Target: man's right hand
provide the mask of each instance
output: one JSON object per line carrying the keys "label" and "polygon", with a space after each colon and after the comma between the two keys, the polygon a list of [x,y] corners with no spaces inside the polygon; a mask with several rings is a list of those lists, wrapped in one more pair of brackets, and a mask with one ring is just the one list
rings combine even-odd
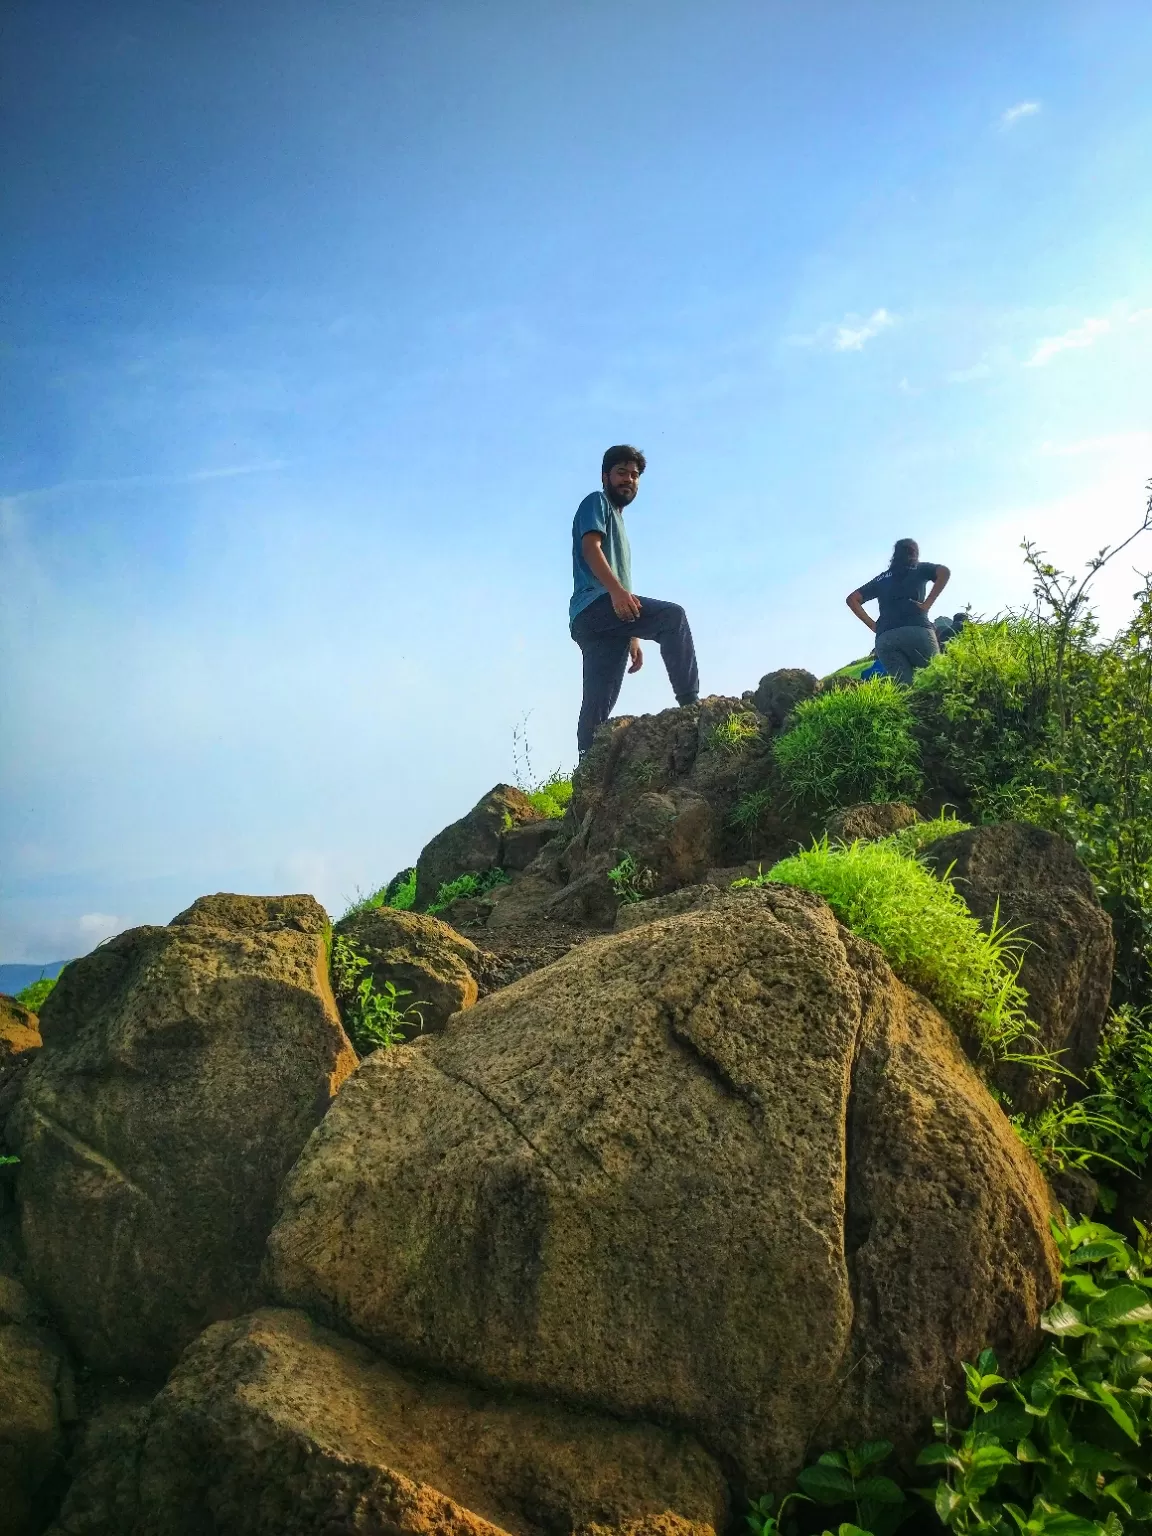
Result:
{"label": "man's right hand", "polygon": [[635,596],[621,587],[610,591],[610,598],[615,615],[623,622],[632,622],[639,618],[641,611],[641,604]]}

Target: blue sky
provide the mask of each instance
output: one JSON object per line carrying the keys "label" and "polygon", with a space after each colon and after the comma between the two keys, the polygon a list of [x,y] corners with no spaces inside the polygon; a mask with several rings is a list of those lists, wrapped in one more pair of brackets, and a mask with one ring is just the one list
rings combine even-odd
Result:
{"label": "blue sky", "polygon": [[[826,670],[868,649],[843,600],[906,534],[955,572],[945,605],[990,612],[1027,595],[1017,544],[1026,533],[1072,564],[1138,522],[1152,459],[1152,11],[1143,0],[1075,4],[619,0],[469,0],[166,0],[15,0],[6,23],[7,80],[0,137],[2,674],[0,960],[62,959],[133,923],[163,921],[206,890],[314,891],[333,912],[413,859],[424,841],[513,769],[512,730],[524,717],[537,773],[573,762],[580,659],[566,632],[570,519],[610,441],[636,441],[650,460],[630,521],[637,590],[685,602],[696,633],[705,692],[740,692],[781,664]],[[619,707],[640,713],[672,702],[654,647]],[[1106,618],[1120,618],[1137,554],[1100,588]]]}

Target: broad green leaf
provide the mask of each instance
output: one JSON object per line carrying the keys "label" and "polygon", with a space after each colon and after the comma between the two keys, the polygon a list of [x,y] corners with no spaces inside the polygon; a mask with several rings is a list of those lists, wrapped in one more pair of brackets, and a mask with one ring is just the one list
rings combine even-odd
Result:
{"label": "broad green leaf", "polygon": [[1125,1258],[1125,1246],[1121,1240],[1113,1238],[1111,1239],[1101,1239],[1086,1243],[1076,1249],[1074,1257],[1077,1265],[1092,1263],[1115,1257]]}
{"label": "broad green leaf", "polygon": [[1086,1319],[1093,1326],[1099,1328],[1112,1328],[1117,1326],[1152,1321],[1152,1302],[1141,1288],[1133,1285],[1120,1285],[1108,1291],[1104,1297],[1090,1302],[1086,1310]]}
{"label": "broad green leaf", "polygon": [[904,1494],[897,1484],[890,1478],[882,1476],[874,1476],[865,1479],[858,1483],[856,1491],[858,1498],[881,1504],[899,1504],[904,1502]]}
{"label": "broad green leaf", "polygon": [[893,1447],[892,1442],[885,1440],[877,1440],[864,1443],[854,1449],[850,1454],[852,1459],[858,1467],[863,1468],[883,1461],[892,1453]]}
{"label": "broad green leaf", "polygon": [[948,1525],[951,1516],[956,1506],[960,1502],[959,1497],[946,1482],[941,1481],[937,1486],[934,1503],[937,1516],[943,1524]]}
{"label": "broad green leaf", "polygon": [[1042,1315],[1041,1326],[1044,1331],[1060,1336],[1080,1336],[1088,1331],[1075,1309],[1068,1302],[1060,1301]]}
{"label": "broad green leaf", "polygon": [[991,1469],[1016,1465],[1016,1457],[1000,1446],[988,1446],[979,1448],[972,1453],[971,1464],[974,1468]]}
{"label": "broad green leaf", "polygon": [[817,1465],[834,1467],[842,1469],[846,1469],[847,1465],[845,1458],[842,1453],[835,1451],[828,1451],[821,1454],[817,1461]]}
{"label": "broad green leaf", "polygon": [[1130,1415],[1114,1393],[1103,1383],[1093,1383],[1092,1397],[1099,1403],[1130,1439],[1139,1445],[1140,1436],[1135,1424]]}
{"label": "broad green leaf", "polygon": [[1022,1463],[1043,1463],[1046,1459],[1044,1455],[1030,1439],[1024,1438],[1017,1444],[1016,1459]]}
{"label": "broad green leaf", "polygon": [[819,1502],[827,1504],[840,1503],[853,1497],[853,1482],[845,1471],[830,1465],[819,1464],[805,1469],[799,1475],[797,1480],[804,1492]]}
{"label": "broad green leaf", "polygon": [[925,1466],[936,1465],[950,1465],[958,1467],[962,1464],[959,1458],[950,1446],[940,1443],[934,1443],[923,1448],[919,1453],[916,1459],[916,1464]]}

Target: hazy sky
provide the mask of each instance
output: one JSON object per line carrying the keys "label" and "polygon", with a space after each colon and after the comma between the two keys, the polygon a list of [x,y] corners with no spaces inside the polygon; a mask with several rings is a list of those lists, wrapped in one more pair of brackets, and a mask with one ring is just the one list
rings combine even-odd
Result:
{"label": "hazy sky", "polygon": [[[571,517],[611,441],[638,442],[651,464],[629,518],[637,591],[685,602],[697,636],[704,692],[740,692],[782,664],[825,671],[869,648],[843,600],[906,534],[955,572],[944,606],[992,611],[1027,594],[1017,546],[1025,532],[1073,563],[1138,522],[1152,454],[1152,11],[1146,0],[825,0],[487,0],[8,0],[0,109],[0,558],[3,562],[0,960],[64,959],[128,924],[165,920],[203,891],[313,891],[333,911],[414,859],[424,841],[512,771],[512,729],[525,717],[536,773],[573,762],[580,656],[567,634]],[[672,703],[655,647],[619,707],[636,713]],[[1132,589],[1130,560],[1102,590],[1109,617]]]}

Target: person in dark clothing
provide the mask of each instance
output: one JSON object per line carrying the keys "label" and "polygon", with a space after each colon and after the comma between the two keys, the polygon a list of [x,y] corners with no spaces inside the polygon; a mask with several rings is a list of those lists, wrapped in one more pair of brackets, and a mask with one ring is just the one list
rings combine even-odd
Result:
{"label": "person in dark clothing", "polygon": [[[950,570],[944,565],[920,561],[918,544],[913,539],[901,539],[896,542],[888,569],[850,594],[845,601],[853,613],[876,634],[875,655],[895,681],[911,684],[914,671],[926,665],[941,650],[928,613],[950,578]],[[862,605],[873,598],[879,602],[879,618],[874,622]]]}
{"label": "person in dark clothing", "polygon": [[629,445],[615,445],[605,452],[602,462],[602,490],[586,496],[577,509],[572,528],[573,594],[570,605],[570,629],[583,657],[583,695],[577,735],[579,757],[586,755],[598,727],[608,718],[618,698],[625,671],[637,672],[643,664],[642,638],[657,641],[678,705],[694,704],[699,698],[699,675],[692,634],[682,606],[632,594],[630,552],[622,511],[634,500],[646,462],[643,453]]}

